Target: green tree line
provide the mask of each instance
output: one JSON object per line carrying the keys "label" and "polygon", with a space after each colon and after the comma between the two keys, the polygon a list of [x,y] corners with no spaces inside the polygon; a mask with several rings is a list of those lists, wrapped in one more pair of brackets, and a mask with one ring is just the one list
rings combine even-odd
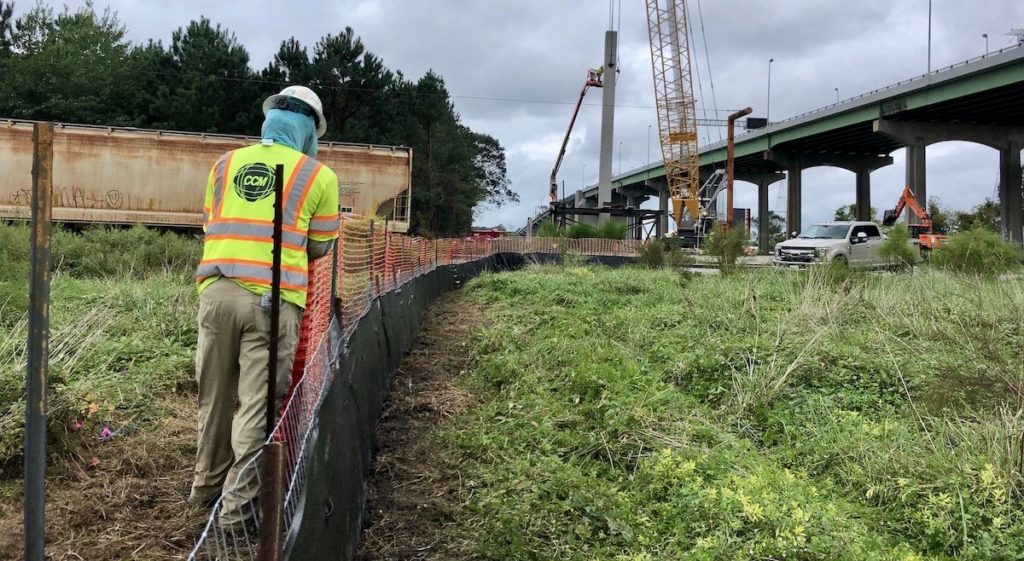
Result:
{"label": "green tree line", "polygon": [[432,71],[413,81],[386,66],[349,27],[307,46],[293,37],[283,40],[273,59],[263,69],[252,69],[248,52],[231,31],[202,17],[174,31],[168,46],[157,40],[138,45],[126,39],[126,27],[111,10],[97,11],[91,2],[74,12],[65,6],[61,12],[40,3],[20,17],[13,18],[13,2],[0,3],[0,117],[203,132],[254,135],[260,131],[262,99],[291,83],[311,86],[322,98],[329,129],[323,140],[410,146],[413,150],[412,231],[425,235],[462,235],[470,230],[474,209],[481,204],[499,205],[519,201],[508,180],[504,150],[497,139],[464,126],[455,110],[443,77]]}

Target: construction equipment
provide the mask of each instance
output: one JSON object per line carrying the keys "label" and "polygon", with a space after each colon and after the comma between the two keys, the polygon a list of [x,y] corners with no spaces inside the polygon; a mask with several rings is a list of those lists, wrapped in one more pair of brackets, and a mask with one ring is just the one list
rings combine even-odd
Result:
{"label": "construction equipment", "polygon": [[686,0],[647,0],[647,7],[655,93],[659,122],[659,134],[663,157],[665,174],[672,203],[672,211],[678,229],[682,229],[686,217],[698,225],[706,212],[701,207],[698,171],[698,149],[695,101],[692,88]]}
{"label": "construction equipment", "polygon": [[557,201],[557,182],[556,177],[564,157],[568,142],[584,98],[589,88],[594,87],[598,88],[603,87],[601,76],[603,72],[603,68],[589,69],[587,78],[583,87],[580,92],[574,111],[556,161],[550,176],[550,199],[553,206]]}
{"label": "construction equipment", "polygon": [[934,232],[933,223],[931,216],[916,199],[909,187],[905,187],[894,209],[885,209],[883,220],[883,226],[890,226],[894,225],[905,208],[909,208],[920,222],[916,224],[910,224],[909,229],[911,237],[919,240],[922,251],[930,251],[941,246],[948,236]]}

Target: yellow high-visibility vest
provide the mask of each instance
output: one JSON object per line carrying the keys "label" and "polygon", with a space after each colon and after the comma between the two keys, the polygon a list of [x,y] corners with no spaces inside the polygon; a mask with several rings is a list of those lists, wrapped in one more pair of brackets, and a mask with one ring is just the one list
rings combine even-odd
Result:
{"label": "yellow high-visibility vest", "polygon": [[211,170],[205,195],[203,257],[196,274],[199,292],[220,277],[227,277],[256,294],[262,294],[270,290],[272,275],[275,166],[284,164],[281,292],[283,300],[305,309],[308,265],[306,249],[308,240],[329,241],[337,238],[339,229],[338,182],[336,174],[323,164],[289,147],[277,143],[269,145],[259,144],[231,151],[224,155]]}

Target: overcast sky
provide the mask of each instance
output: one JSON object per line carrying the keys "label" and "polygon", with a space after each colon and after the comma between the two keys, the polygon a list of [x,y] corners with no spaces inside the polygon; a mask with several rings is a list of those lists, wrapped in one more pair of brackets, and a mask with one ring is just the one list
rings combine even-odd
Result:
{"label": "overcast sky", "polygon": [[[545,202],[549,175],[587,68],[601,64],[604,34],[609,25],[609,6],[606,0],[294,0],[288,1],[94,0],[98,10],[109,5],[127,26],[131,40],[161,39],[166,45],[173,30],[203,15],[233,31],[249,51],[254,69],[264,67],[283,40],[293,35],[309,47],[322,36],[351,26],[367,47],[392,68],[413,79],[432,69],[444,76],[461,117],[469,127],[496,137],[507,150],[509,176],[522,204],[478,210],[477,224],[519,227]],[[700,0],[689,0],[692,22],[706,34],[696,36],[697,50],[692,54],[701,83],[694,86],[698,107],[708,109],[708,118],[749,104],[757,117],[766,115],[768,59],[772,57],[771,119],[776,121],[834,102],[837,92],[843,99],[926,72],[929,0]],[[660,158],[644,0],[624,0],[612,17],[620,33],[620,63],[613,171],[626,170]],[[983,54],[987,32],[991,51],[1011,45],[1010,27],[1024,27],[1024,0],[932,0],[932,67],[936,68]],[[995,194],[998,156],[994,149],[950,141],[928,147],[928,192],[953,208],[967,208]],[[565,180],[567,193],[597,180],[600,127],[600,90],[590,93],[578,121],[559,178]],[[824,167],[804,171],[804,222],[830,218],[835,207],[854,202],[854,174]],[[872,174],[872,205],[881,209],[894,204],[904,184],[903,149],[893,153],[895,163]],[[756,208],[756,187],[738,182],[735,205]],[[784,212],[784,181],[772,187],[771,209]],[[701,130],[700,143],[719,141],[725,130]],[[33,5],[27,0],[16,0],[16,13],[22,13]],[[73,9],[85,0],[67,0]],[[648,126],[653,131],[648,152]]]}

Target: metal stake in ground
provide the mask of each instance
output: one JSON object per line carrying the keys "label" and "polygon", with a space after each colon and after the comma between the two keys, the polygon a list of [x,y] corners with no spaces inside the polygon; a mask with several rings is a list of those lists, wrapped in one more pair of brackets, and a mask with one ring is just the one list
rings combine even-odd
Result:
{"label": "metal stake in ground", "polygon": [[33,136],[32,203],[30,250],[30,305],[28,323],[29,332],[27,350],[25,444],[24,463],[24,533],[25,539],[24,556],[27,561],[43,561],[45,541],[44,530],[45,494],[46,392],[48,361],[52,195],[53,123],[35,123]]}
{"label": "metal stake in ground", "polygon": [[279,164],[275,167],[274,205],[275,211],[273,229],[272,272],[270,314],[269,354],[268,367],[266,422],[266,435],[268,439],[272,433],[276,414],[276,387],[279,335],[280,309],[281,273],[281,257],[283,222],[283,200],[284,166]]}
{"label": "metal stake in ground", "polygon": [[734,164],[734,153],[735,149],[734,132],[734,124],[737,119],[752,112],[752,108],[747,107],[728,116],[727,145],[727,186],[726,221],[728,228],[732,229],[734,218],[733,202]]}

